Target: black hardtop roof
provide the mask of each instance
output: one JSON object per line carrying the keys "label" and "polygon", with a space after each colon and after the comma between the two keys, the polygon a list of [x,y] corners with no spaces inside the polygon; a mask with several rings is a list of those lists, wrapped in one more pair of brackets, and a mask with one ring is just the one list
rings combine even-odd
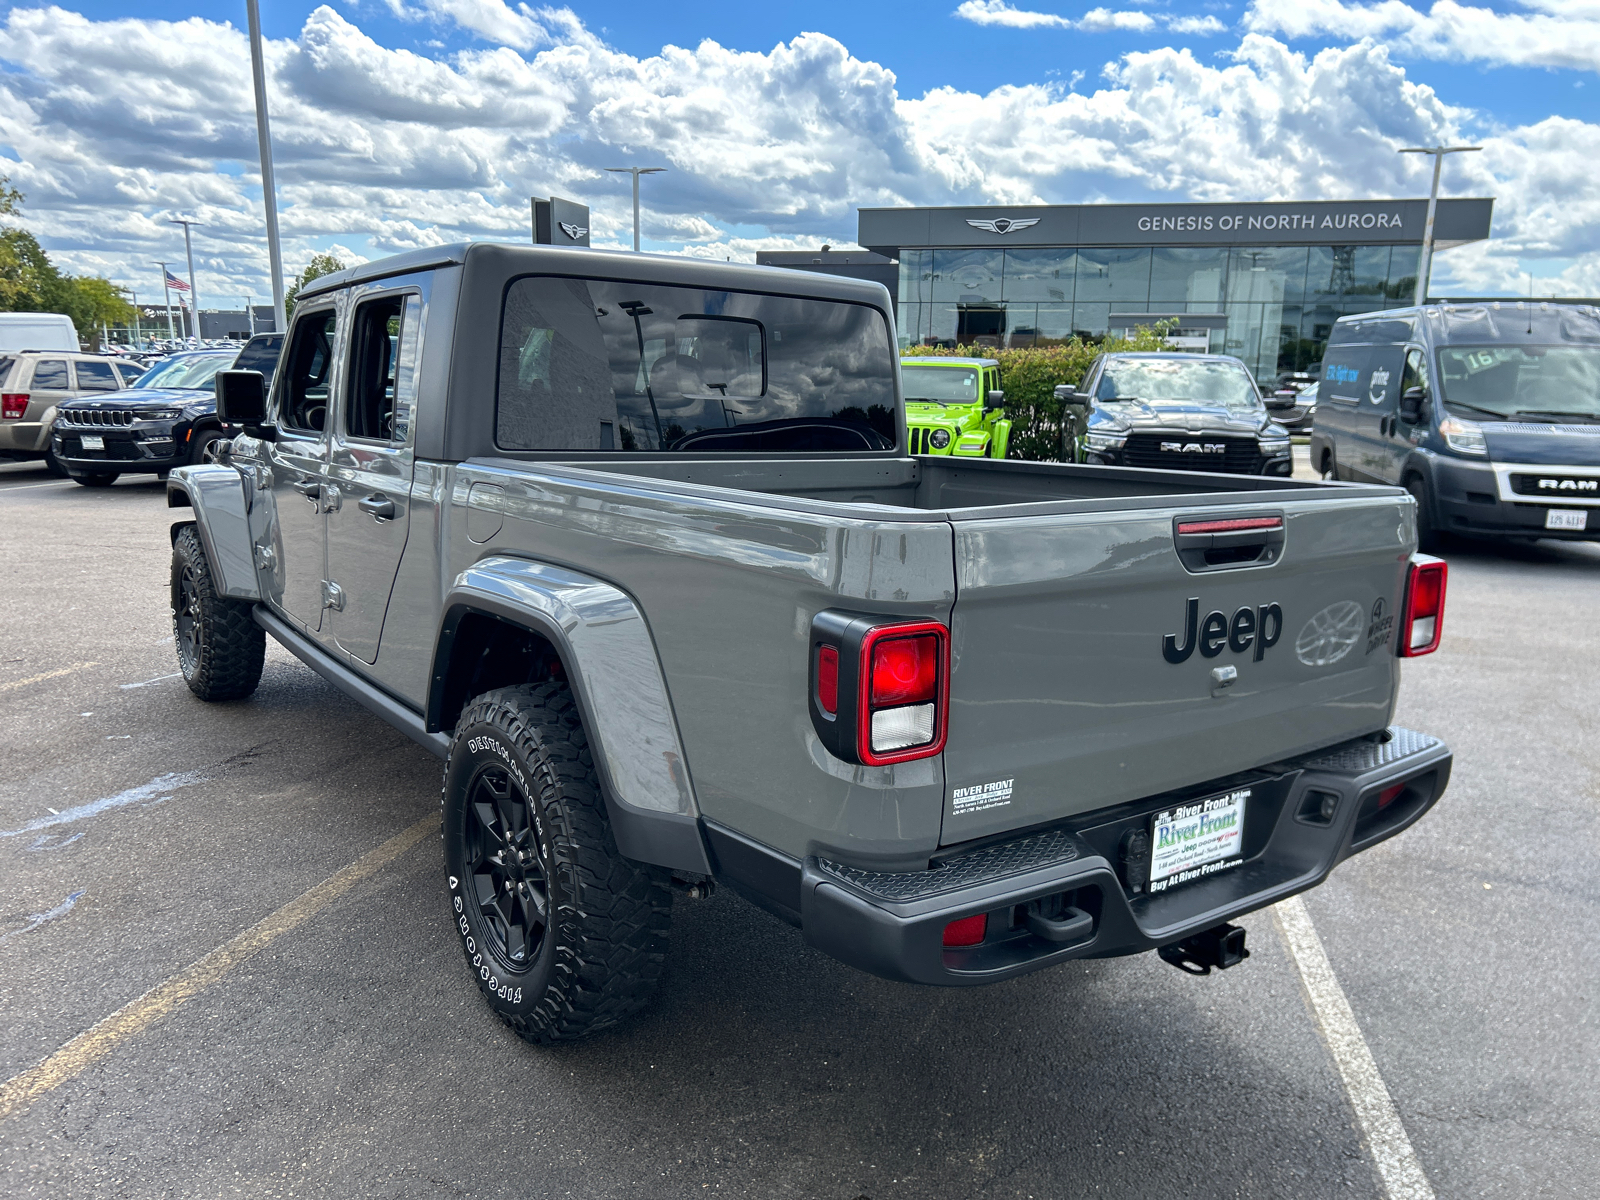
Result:
{"label": "black hardtop roof", "polygon": [[299,295],[309,296],[359,283],[447,266],[466,266],[473,275],[480,269],[491,275],[545,274],[626,280],[719,290],[763,292],[870,304],[888,309],[893,303],[882,284],[826,274],[661,254],[486,242],[473,242],[412,251],[358,265],[309,282]]}
{"label": "black hardtop roof", "polygon": [[945,366],[999,366],[999,360],[990,358],[930,356],[901,357],[901,364]]}

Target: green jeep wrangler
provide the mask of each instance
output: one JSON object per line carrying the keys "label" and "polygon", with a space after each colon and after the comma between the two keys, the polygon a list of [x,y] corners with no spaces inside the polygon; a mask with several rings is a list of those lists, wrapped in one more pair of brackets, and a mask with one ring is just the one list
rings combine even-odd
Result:
{"label": "green jeep wrangler", "polygon": [[919,455],[947,455],[1005,459],[1012,422],[1004,417],[999,363],[992,358],[910,357],[901,360],[910,454]]}

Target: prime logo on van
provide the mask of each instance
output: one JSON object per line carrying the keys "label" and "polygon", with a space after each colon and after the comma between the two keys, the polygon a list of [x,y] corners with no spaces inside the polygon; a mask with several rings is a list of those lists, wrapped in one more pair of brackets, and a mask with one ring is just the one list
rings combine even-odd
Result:
{"label": "prime logo on van", "polygon": [[1230,616],[1218,609],[1200,619],[1200,598],[1192,597],[1186,601],[1185,627],[1183,635],[1165,634],[1162,640],[1163,657],[1171,664],[1180,664],[1188,660],[1198,648],[1203,658],[1215,658],[1227,650],[1240,655],[1253,650],[1252,661],[1261,661],[1267,651],[1280,641],[1285,616],[1279,603],[1269,603],[1253,608],[1243,605]]}

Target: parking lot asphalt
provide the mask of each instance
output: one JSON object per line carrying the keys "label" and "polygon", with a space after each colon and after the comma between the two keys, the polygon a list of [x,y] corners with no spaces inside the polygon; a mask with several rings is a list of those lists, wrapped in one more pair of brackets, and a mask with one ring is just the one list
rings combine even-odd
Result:
{"label": "parking lot asphalt", "polygon": [[[98,1043],[97,1054],[0,1118],[0,1193],[9,1196],[413,1196],[750,1197],[1383,1196],[1385,1192],[1291,955],[1269,912],[1245,917],[1253,956],[1233,971],[1192,979],[1151,957],[1078,963],[982,989],[925,989],[868,978],[804,946],[798,933],[727,893],[675,904],[669,971],[658,1001],[641,1019],[584,1043],[550,1049],[523,1045],[481,1003],[448,925],[440,846],[430,824],[425,835],[172,1006]],[[28,467],[0,468],[0,723],[0,1080],[10,1080],[368,853],[438,815],[440,764],[273,646],[259,692],[240,704],[201,705],[176,678],[167,597],[169,515],[160,483],[136,476],[93,492]],[[1437,1196],[1589,1196],[1600,1173],[1595,1043],[1600,975],[1588,953],[1596,924],[1600,725],[1595,713],[1600,546],[1544,543],[1526,547],[1454,546],[1442,651],[1407,666],[1397,721],[1448,739],[1457,756],[1449,793],[1417,827],[1344,865],[1304,903],[1427,1178]]]}

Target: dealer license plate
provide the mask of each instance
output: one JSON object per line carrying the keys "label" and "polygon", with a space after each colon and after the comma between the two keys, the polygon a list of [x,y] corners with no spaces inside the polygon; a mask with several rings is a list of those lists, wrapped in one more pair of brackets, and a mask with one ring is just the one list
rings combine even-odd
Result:
{"label": "dealer license plate", "polygon": [[1242,838],[1247,804],[1253,789],[1244,788],[1163,810],[1153,817],[1151,827],[1150,892],[1157,893],[1175,885],[1194,881],[1237,865],[1242,859]]}
{"label": "dealer license plate", "polygon": [[1545,528],[1553,530],[1576,530],[1581,531],[1586,529],[1588,515],[1587,510],[1559,509],[1551,509],[1547,511]]}
{"label": "dealer license plate", "polygon": [[80,440],[82,448],[86,450],[104,450],[104,441],[102,436],[92,435],[82,435]]}

